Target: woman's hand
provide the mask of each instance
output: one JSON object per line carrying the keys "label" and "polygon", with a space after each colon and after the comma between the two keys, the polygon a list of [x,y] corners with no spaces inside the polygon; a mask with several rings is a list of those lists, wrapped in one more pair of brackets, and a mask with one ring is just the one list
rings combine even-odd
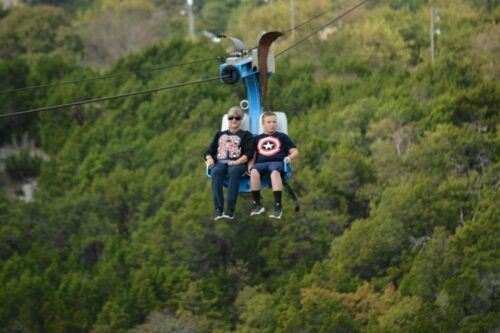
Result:
{"label": "woman's hand", "polygon": [[229,161],[228,164],[230,166],[235,166],[246,163],[248,160],[246,156],[244,155],[238,159],[233,161]]}
{"label": "woman's hand", "polygon": [[207,156],[206,159],[206,163],[207,167],[211,168],[214,164],[214,161],[212,157],[211,156]]}

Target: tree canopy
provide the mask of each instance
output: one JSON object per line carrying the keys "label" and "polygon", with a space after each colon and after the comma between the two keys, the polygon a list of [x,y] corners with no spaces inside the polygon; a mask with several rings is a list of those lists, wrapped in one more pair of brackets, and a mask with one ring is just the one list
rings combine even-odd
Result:
{"label": "tree canopy", "polygon": [[[281,220],[249,216],[251,201],[240,198],[234,222],[214,223],[209,181],[204,174],[203,154],[223,114],[244,97],[243,88],[214,82],[32,115],[0,120],[0,149],[27,135],[43,156],[28,148],[0,161],[0,325],[5,332],[491,332],[500,328],[498,285],[500,261],[499,128],[498,5],[493,1],[406,1],[386,0],[367,5],[321,36],[315,36],[276,59],[276,73],[269,79],[269,97],[274,109],[288,113],[289,133],[301,152],[292,181],[302,202],[302,211],[294,214],[292,201],[284,198],[284,214]],[[219,65],[216,61],[158,71],[149,69],[225,54],[224,48],[205,39],[185,40],[180,21],[167,22],[171,32],[141,45],[131,53],[119,51],[100,69],[82,64],[78,55],[88,53],[92,31],[112,14],[123,15],[126,29],[110,23],[116,34],[129,33],[142,18],[135,16],[139,10],[148,22],[161,8],[166,18],[181,1],[99,1],[92,5],[73,0],[74,7],[25,6],[7,10],[0,17],[0,38],[10,47],[0,49],[0,90],[135,71],[127,75],[31,90],[0,93],[0,114],[150,88],[215,76]],[[287,0],[265,2],[204,0],[196,10],[202,24],[251,39],[261,30],[287,29]],[[430,62],[428,21],[431,4],[439,10],[441,35],[437,36],[435,62]],[[296,1],[300,20],[331,6],[335,12],[319,21],[328,22],[341,5],[338,1],[320,1],[312,6]],[[16,197],[16,188],[35,176],[38,185],[33,202],[24,202]],[[222,2],[232,17],[218,20]],[[292,43],[290,36],[276,45],[275,52]],[[263,203],[272,203],[272,193],[265,191]],[[296,33],[301,36],[315,28],[313,24]]]}

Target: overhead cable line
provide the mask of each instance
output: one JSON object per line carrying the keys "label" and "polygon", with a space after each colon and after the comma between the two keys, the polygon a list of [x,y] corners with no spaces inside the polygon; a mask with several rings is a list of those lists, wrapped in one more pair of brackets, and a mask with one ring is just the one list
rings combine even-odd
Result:
{"label": "overhead cable line", "polygon": [[342,18],[358,8],[368,2],[370,0],[363,0],[356,5],[347,10],[343,13],[332,20],[323,25],[309,34],[287,48],[283,50],[276,54],[276,57],[278,57],[282,54],[297,46],[306,40],[313,35],[317,33],[325,28],[330,25],[336,22]]}
{"label": "overhead cable line", "polygon": [[33,113],[53,110],[98,102],[101,102],[116,99],[132,96],[143,94],[152,93],[164,90],[172,89],[181,87],[186,86],[199,84],[217,80],[223,78],[221,76],[205,79],[175,84],[160,87],[156,88],[148,89],[138,91],[134,91],[118,95],[104,97],[93,99],[79,101],[63,104],[45,107],[10,113],[4,114],[0,114],[0,119],[3,118],[11,117]]}
{"label": "overhead cable line", "polygon": [[[311,17],[305,21],[295,26],[284,32],[283,31],[283,35],[285,35],[317,19],[331,11],[335,9],[336,8],[331,7]],[[344,1],[340,6],[341,7],[345,5],[348,1]],[[259,46],[255,46],[251,48],[249,49],[251,50],[259,48],[257,47]]]}
{"label": "overhead cable line", "polygon": [[[106,79],[128,75],[142,73],[148,73],[178,67],[186,66],[214,60],[220,60],[220,57],[213,57],[209,58],[196,60],[189,62],[177,64],[163,66],[152,68],[148,70],[137,70],[122,72],[106,75],[82,79],[74,80],[62,81],[46,84],[36,85],[18,88],[14,88],[10,89],[0,90],[0,94],[24,91],[28,90],[45,88],[62,85],[73,84],[85,82],[90,82],[99,80]],[[296,26],[283,33],[287,34],[292,31],[297,29],[324,15],[332,10],[334,8],[328,8],[328,9],[313,16],[307,20]],[[346,3],[344,2],[341,6],[342,6]]]}
{"label": "overhead cable line", "polygon": [[62,85],[71,84],[94,81],[128,75],[142,73],[148,73],[178,67],[186,66],[196,64],[213,60],[218,60],[218,57],[210,57],[212,58],[201,59],[179,64],[168,65],[152,68],[148,70],[136,70],[124,72],[120,72],[113,74],[106,75],[95,77],[83,79],[65,81],[61,81],[47,84],[37,85],[19,88],[8,89],[0,91],[0,94],[36,89]]}
{"label": "overhead cable line", "polygon": [[[0,115],[0,119],[38,112],[47,111],[75,106],[116,99],[171,89],[213,81],[223,78],[221,76],[195,81],[181,83],[150,89],[135,91],[118,95],[80,101],[28,110],[10,113]],[[118,73],[97,77],[78,80],[57,82],[55,83],[0,91],[0,94],[7,92],[27,90],[31,89],[54,86],[58,85],[76,83],[109,78],[138,73],[145,73],[152,72],[175,67],[179,67],[214,60],[220,60],[220,57],[212,57],[179,64],[163,66],[146,70],[140,70]],[[366,3],[370,0],[364,0],[346,11],[344,13],[323,25],[292,45],[277,54],[277,57],[302,43],[308,38],[322,30],[329,25],[334,23]],[[328,13],[332,8],[319,13],[284,33],[286,34]]]}
{"label": "overhead cable line", "polygon": [[[311,17],[307,20],[298,25],[294,26],[290,29],[282,33],[285,34],[285,35],[313,21],[328,13],[334,9],[336,9],[332,7],[331,7],[326,10],[315,15]],[[340,3],[340,7],[344,6],[348,1],[344,1],[341,5]]]}

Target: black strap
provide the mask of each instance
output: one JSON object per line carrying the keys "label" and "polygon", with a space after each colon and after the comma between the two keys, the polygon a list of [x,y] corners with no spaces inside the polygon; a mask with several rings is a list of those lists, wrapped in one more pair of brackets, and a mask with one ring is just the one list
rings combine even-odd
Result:
{"label": "black strap", "polygon": [[285,190],[290,197],[294,202],[295,206],[295,212],[299,212],[301,204],[298,198],[291,187],[288,182],[284,182],[283,180],[283,183]]}

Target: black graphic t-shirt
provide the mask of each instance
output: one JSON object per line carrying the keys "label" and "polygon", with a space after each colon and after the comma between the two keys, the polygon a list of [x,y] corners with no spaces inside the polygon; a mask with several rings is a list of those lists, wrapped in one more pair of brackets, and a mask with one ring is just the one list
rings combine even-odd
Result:
{"label": "black graphic t-shirt", "polygon": [[285,157],[289,155],[289,150],[292,148],[296,148],[295,144],[292,141],[286,134],[280,132],[276,132],[270,135],[264,133],[259,135],[255,138],[255,142],[257,153],[256,163],[270,162],[277,161],[283,161]]}
{"label": "black graphic t-shirt", "polygon": [[254,149],[252,134],[248,131],[242,130],[232,133],[229,130],[217,132],[204,156],[211,155],[216,161],[225,160],[236,160],[243,155],[246,155],[249,161],[253,157]]}

